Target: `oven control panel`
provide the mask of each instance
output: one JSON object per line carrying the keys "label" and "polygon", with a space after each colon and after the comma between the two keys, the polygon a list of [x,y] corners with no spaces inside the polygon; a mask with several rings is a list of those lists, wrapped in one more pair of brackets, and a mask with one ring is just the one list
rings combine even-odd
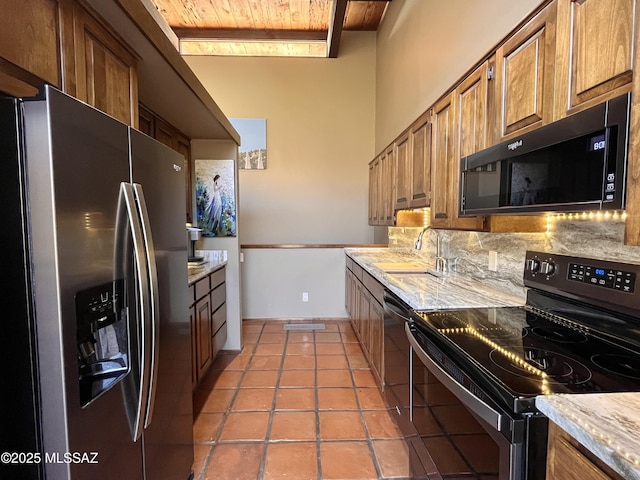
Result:
{"label": "oven control panel", "polygon": [[626,292],[633,293],[635,284],[636,276],[634,272],[617,269],[604,268],[590,264],[578,263],[570,263],[568,271],[568,279],[608,288],[619,290]]}
{"label": "oven control panel", "polygon": [[573,297],[591,303],[602,304],[608,308],[613,304],[621,307],[623,311],[632,309],[636,314],[640,300],[635,296],[640,294],[635,288],[636,280],[640,275],[640,265],[544,252],[527,251],[525,258],[524,271],[523,277],[525,286],[560,294],[569,294]]}

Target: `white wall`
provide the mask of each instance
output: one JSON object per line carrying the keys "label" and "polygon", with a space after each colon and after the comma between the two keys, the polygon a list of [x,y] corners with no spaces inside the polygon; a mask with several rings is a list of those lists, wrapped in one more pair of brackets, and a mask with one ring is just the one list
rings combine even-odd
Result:
{"label": "white wall", "polygon": [[[244,262],[242,266],[243,278],[244,318],[343,318],[347,316],[344,305],[345,271],[345,255],[343,249],[339,248],[315,249],[252,249],[244,250]],[[302,302],[302,292],[308,293],[308,302]]]}
{"label": "white wall", "polygon": [[[418,0],[395,0],[390,3],[378,33],[344,32],[339,58],[335,59],[201,57],[186,57],[187,62],[228,117],[267,118],[268,169],[264,171],[239,171],[239,239],[241,244],[353,244],[383,241],[385,231],[367,226],[368,180],[368,162],[482,58],[524,18],[540,4],[541,0],[493,0],[489,2]],[[249,249],[241,268],[244,285],[242,291],[243,318],[271,318],[330,317],[344,314],[343,268],[337,260],[335,249],[287,250]],[[310,300],[306,305],[301,302],[301,291],[308,291]]]}
{"label": "white wall", "polygon": [[501,0],[481,1],[459,0],[395,0],[390,2],[377,35],[376,104],[376,133],[375,152],[379,152],[392,142],[395,138],[442,95],[446,93],[467,71],[488,54],[493,47],[542,2],[538,0]]}
{"label": "white wall", "polygon": [[[239,238],[241,244],[359,244],[373,242],[373,228],[367,225],[368,191],[368,163],[374,155],[375,97],[375,32],[355,33],[345,32],[338,59],[207,57],[186,57],[187,62],[227,116],[231,118],[266,118],[268,162],[266,171],[239,171]],[[344,309],[343,269],[335,268],[335,249],[291,250],[247,250],[242,270],[243,279],[250,284],[243,291],[244,318],[285,318],[346,316]],[[310,301],[304,305],[292,297],[290,278],[308,286]],[[315,301],[328,284],[333,286],[322,297],[322,302]]]}

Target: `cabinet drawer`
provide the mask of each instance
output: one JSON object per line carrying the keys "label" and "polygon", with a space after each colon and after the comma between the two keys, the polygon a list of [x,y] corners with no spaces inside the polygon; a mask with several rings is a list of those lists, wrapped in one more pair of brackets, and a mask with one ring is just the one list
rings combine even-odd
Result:
{"label": "cabinet drawer", "polygon": [[211,305],[212,311],[214,311],[220,307],[225,302],[226,298],[226,284],[224,283],[214,288],[211,292]]}
{"label": "cabinet drawer", "polygon": [[349,257],[347,255],[346,260],[346,267],[351,270],[353,270],[353,264],[354,264],[353,260]]}
{"label": "cabinet drawer", "polygon": [[355,276],[356,276],[361,282],[364,274],[364,270],[359,265],[354,262],[353,264],[353,268],[352,270]]}
{"label": "cabinet drawer", "polygon": [[213,313],[212,320],[212,332],[215,337],[218,331],[226,322],[226,303],[225,303]]}
{"label": "cabinet drawer", "polygon": [[211,283],[211,287],[212,289],[225,282],[225,268],[221,268],[210,275]]}
{"label": "cabinet drawer", "polygon": [[218,331],[213,338],[213,356],[215,357],[222,348],[223,348],[227,338],[227,327],[226,322]]}
{"label": "cabinet drawer", "polygon": [[375,280],[376,279],[367,273],[365,271],[363,274],[363,283],[366,288],[378,302],[378,303],[383,304],[384,288],[382,284]]}
{"label": "cabinet drawer", "polygon": [[210,290],[209,283],[209,277],[196,281],[195,286],[195,299],[196,301],[208,294]]}

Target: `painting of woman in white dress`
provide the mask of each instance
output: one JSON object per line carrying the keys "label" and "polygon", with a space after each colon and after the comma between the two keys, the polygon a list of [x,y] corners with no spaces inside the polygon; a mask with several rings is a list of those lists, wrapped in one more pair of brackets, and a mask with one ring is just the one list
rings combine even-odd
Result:
{"label": "painting of woman in white dress", "polygon": [[197,226],[202,229],[202,236],[209,237],[236,236],[236,228],[235,191],[234,185],[235,177],[235,165],[233,160],[195,160],[196,184],[196,212]]}

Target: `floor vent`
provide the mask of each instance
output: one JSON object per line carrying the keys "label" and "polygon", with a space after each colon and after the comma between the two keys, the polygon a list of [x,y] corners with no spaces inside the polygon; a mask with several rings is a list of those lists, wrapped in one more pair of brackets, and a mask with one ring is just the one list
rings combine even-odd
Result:
{"label": "floor vent", "polygon": [[284,330],[324,330],[325,328],[325,324],[319,323],[315,323],[311,324],[285,324],[284,326]]}

